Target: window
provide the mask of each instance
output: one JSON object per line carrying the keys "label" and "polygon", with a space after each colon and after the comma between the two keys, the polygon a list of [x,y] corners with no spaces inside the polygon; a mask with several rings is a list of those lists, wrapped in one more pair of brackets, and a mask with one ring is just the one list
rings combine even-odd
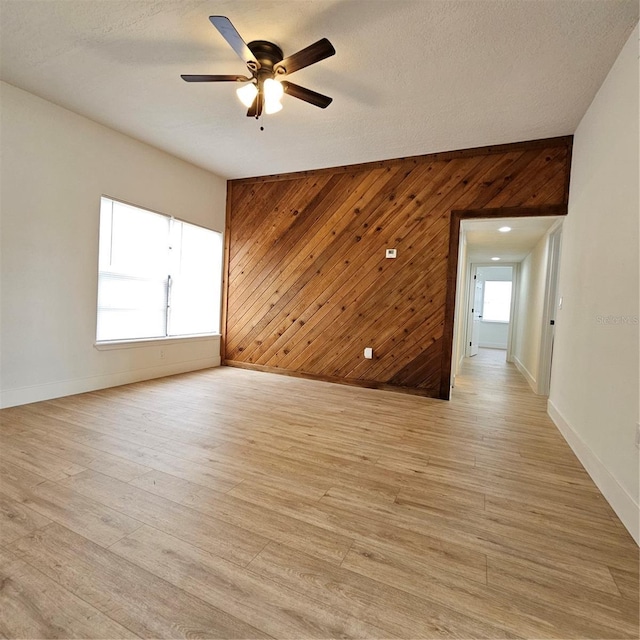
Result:
{"label": "window", "polygon": [[212,333],[219,332],[222,261],[222,237],[219,233],[104,197],[101,199],[100,222],[97,333],[97,341],[130,340]]}
{"label": "window", "polygon": [[512,281],[494,281],[486,280],[484,288],[483,313],[482,319],[486,322],[503,322],[508,323],[510,318]]}

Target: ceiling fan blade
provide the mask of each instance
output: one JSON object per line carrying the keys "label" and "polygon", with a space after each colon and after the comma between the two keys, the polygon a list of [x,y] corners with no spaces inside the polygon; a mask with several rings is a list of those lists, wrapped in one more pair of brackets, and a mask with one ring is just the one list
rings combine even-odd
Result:
{"label": "ceiling fan blade", "polygon": [[182,74],[181,77],[185,82],[224,82],[228,81],[239,82],[246,82],[252,80],[246,76],[236,75],[194,75]]}
{"label": "ceiling fan blade", "polygon": [[287,94],[321,108],[325,108],[330,105],[333,100],[332,98],[292,83],[287,81],[282,81],[283,90]]}
{"label": "ceiling fan blade", "polygon": [[256,96],[251,106],[247,112],[247,117],[259,117],[262,113],[263,108],[264,104],[264,97],[262,92],[259,92]]}
{"label": "ceiling fan blade", "polygon": [[294,72],[332,56],[336,53],[334,48],[328,39],[324,38],[285,59],[273,66],[276,72],[282,74],[290,74]]}
{"label": "ceiling fan blade", "polygon": [[260,65],[249,48],[228,18],[224,16],[210,16],[209,18],[214,27],[220,32],[223,37],[241,59],[249,66],[253,69],[258,69]]}

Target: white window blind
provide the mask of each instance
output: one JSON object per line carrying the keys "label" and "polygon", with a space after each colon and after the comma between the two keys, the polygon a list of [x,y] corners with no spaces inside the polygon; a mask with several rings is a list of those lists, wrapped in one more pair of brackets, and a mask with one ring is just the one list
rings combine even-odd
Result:
{"label": "white window blind", "polygon": [[97,335],[99,341],[157,338],[219,332],[222,254],[222,237],[219,233],[104,197],[101,201],[100,224]]}

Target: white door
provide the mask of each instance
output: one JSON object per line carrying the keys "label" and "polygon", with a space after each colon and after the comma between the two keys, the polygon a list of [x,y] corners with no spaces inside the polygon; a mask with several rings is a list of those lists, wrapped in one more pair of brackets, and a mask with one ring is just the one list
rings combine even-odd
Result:
{"label": "white door", "polygon": [[561,225],[550,234],[548,241],[548,255],[546,281],[545,302],[540,354],[539,359],[539,372],[537,393],[541,395],[549,395],[551,374],[556,315],[558,307],[558,282],[562,229]]}
{"label": "white door", "polygon": [[471,309],[472,319],[471,333],[468,356],[474,356],[478,354],[479,346],[479,337],[480,323],[482,316],[483,290],[483,282],[474,275],[475,284],[474,289],[473,305]]}

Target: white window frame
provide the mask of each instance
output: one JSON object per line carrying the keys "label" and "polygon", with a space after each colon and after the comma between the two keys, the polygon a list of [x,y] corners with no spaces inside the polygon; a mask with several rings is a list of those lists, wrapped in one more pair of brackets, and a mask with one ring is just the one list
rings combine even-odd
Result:
{"label": "white window frame", "polygon": [[[99,351],[106,350],[140,348],[151,346],[155,343],[165,345],[193,342],[208,341],[212,338],[222,337],[220,331],[194,334],[158,336],[143,338],[125,338],[109,340],[97,340],[97,321],[99,286],[99,268],[98,264],[96,286],[96,301],[95,305],[96,315],[96,339],[93,346]],[[224,255],[224,234],[219,231],[178,218],[107,195],[102,193],[100,200],[100,206],[104,198],[117,203],[132,207],[160,216],[213,232],[220,236],[221,251],[220,260],[220,295],[218,327],[222,327],[222,299],[223,283],[222,279]],[[171,310],[167,307],[167,318]]]}

